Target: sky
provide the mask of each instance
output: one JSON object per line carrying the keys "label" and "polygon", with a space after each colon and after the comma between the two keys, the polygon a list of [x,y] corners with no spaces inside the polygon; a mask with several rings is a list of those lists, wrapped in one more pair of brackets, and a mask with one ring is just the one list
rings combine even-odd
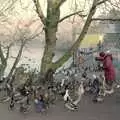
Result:
{"label": "sky", "polygon": [[[17,0],[22,2],[16,2],[14,6],[14,12],[12,14],[13,16],[17,16],[19,18],[26,18],[28,19],[36,15],[35,10],[35,9],[33,10],[34,5],[32,0]],[[75,10],[75,1],[76,1],[79,8],[81,8],[78,10],[83,10],[83,7],[84,9],[85,10],[87,10],[88,9],[88,5],[87,3],[86,5],[87,7],[86,7],[84,8],[84,2],[83,1],[85,0],[68,0],[62,5],[61,10],[61,17],[65,16],[66,15],[67,15]],[[40,0],[40,3],[44,14],[46,17],[46,0]],[[0,0],[0,4],[3,5],[3,1],[4,0]],[[7,0],[5,1],[10,1],[11,0]],[[4,4],[5,3],[7,2],[4,2]]]}
{"label": "sky", "polygon": [[[5,0],[0,0],[0,6],[4,6],[2,7],[0,7],[0,11],[2,11],[3,7],[5,9],[8,5],[8,3],[12,3],[8,1],[16,1],[12,8],[14,9],[9,10],[9,14],[10,12],[9,17],[10,15],[14,22],[14,19],[26,19],[30,20],[29,19],[37,17],[37,16],[34,5],[32,0],[7,0],[3,1]],[[84,14],[88,13],[88,11],[91,5],[93,0],[67,0],[61,7],[61,17],[62,17],[74,12],[74,11],[83,10],[85,11]],[[45,16],[46,16],[46,6],[47,8],[46,1],[48,0],[39,0],[41,5],[42,10]],[[99,10],[97,10],[95,16],[98,16],[99,15],[101,11]]]}
{"label": "sky", "polygon": [[[13,11],[11,13],[13,17],[14,15],[17,19],[21,18],[19,19],[31,19],[31,17],[33,17],[37,16],[35,10],[34,8],[33,10],[34,6],[33,1],[31,0],[0,0],[0,13],[1,15],[1,11],[7,7],[9,2],[10,4],[11,2],[12,1],[17,1],[13,7]],[[83,8],[85,12],[89,10],[90,6],[91,5],[93,0],[68,0],[62,5],[61,10],[61,17],[62,17],[69,14],[70,13],[71,13],[76,10],[76,11],[78,10],[83,10]],[[44,14],[46,17],[46,5],[47,7],[46,2],[47,0],[39,0]],[[95,15],[98,16],[100,14],[101,10],[97,9],[99,10],[97,10]],[[110,0],[114,2],[116,1],[120,1],[118,0]],[[77,10],[76,9],[75,5],[76,6],[77,4]]]}

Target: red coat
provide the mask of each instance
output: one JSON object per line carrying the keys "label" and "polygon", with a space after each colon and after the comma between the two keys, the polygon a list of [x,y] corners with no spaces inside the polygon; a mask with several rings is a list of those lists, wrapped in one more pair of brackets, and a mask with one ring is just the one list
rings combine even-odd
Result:
{"label": "red coat", "polygon": [[108,54],[103,57],[100,57],[97,59],[103,62],[103,65],[105,77],[106,80],[115,80],[116,74],[115,75],[115,70],[114,66],[112,62],[113,60],[112,59],[112,55]]}

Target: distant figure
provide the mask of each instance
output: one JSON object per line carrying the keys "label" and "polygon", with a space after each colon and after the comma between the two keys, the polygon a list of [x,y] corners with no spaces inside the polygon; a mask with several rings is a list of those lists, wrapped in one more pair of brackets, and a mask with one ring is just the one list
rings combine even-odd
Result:
{"label": "distant figure", "polygon": [[99,55],[100,56],[95,58],[97,59],[95,60],[102,61],[103,65],[104,74],[105,76],[105,80],[109,91],[110,90],[112,94],[113,90],[113,88],[112,90],[113,86],[113,83],[115,80],[116,75],[114,66],[112,62],[113,62],[113,59],[112,54],[108,53],[101,52]]}
{"label": "distant figure", "polygon": [[43,99],[43,96],[41,95],[39,95],[39,97],[35,99],[35,102],[36,112],[41,112],[45,111],[45,103]]}

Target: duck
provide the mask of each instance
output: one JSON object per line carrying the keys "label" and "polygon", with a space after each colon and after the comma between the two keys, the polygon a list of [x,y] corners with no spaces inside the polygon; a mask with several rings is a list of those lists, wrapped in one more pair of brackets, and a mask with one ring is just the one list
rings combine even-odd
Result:
{"label": "duck", "polygon": [[81,100],[82,96],[85,92],[83,84],[83,82],[81,82],[80,87],[79,85],[78,92],[77,93],[78,97],[73,103],[76,107],[78,104]]}
{"label": "duck", "polygon": [[67,89],[66,89],[64,97],[65,107],[68,109],[73,111],[77,109],[78,107],[71,101],[73,101],[70,96],[69,94],[69,90]]}

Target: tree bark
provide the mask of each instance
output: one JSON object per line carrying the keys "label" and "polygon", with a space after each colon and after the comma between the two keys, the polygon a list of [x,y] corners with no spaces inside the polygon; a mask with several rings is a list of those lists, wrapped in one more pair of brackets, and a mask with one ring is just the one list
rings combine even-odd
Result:
{"label": "tree bark", "polygon": [[[61,59],[54,63],[52,63],[52,61],[54,54],[56,43],[57,37],[56,39],[56,34],[58,26],[58,24],[69,17],[78,13],[80,12],[78,12],[74,13],[65,17],[60,20],[60,8],[63,3],[67,1],[68,0],[47,0],[47,16],[45,17],[42,10],[41,11],[41,7],[38,1],[40,0],[33,0],[34,3],[36,8],[36,11],[44,26],[45,36],[45,46],[43,55],[41,63],[41,74],[44,75],[48,70],[52,68],[52,69],[56,69],[62,65],[63,65],[63,63],[67,61],[69,58],[75,51],[79,46],[87,32],[92,20],[92,16],[93,16],[96,10],[96,7],[101,4],[109,0],[93,0],[93,4],[88,15],[87,19],[82,31],[77,40],[73,45],[69,51],[65,53],[65,54]],[[84,16],[83,14],[82,16]]]}
{"label": "tree bark", "polygon": [[57,37],[56,39],[56,34],[58,26],[59,23],[71,16],[79,13],[83,11],[79,11],[71,14],[65,17],[60,20],[60,8],[63,3],[67,1],[68,0],[47,0],[47,16],[45,17],[42,10],[41,11],[41,7],[39,1],[40,0],[33,0],[34,4],[36,8],[36,11],[44,26],[45,36],[45,43],[46,41],[45,46],[43,56],[41,64],[41,69],[40,73],[44,75],[48,70],[49,69],[53,67],[52,61],[54,54],[56,43]]}
{"label": "tree bark", "polygon": [[7,65],[8,64],[1,64],[0,67],[0,78],[1,80],[4,75]]}
{"label": "tree bark", "polygon": [[55,6],[53,1],[48,1],[47,14],[45,28],[45,43],[46,41],[43,55],[41,66],[41,74],[45,75],[44,74],[51,68],[52,68],[52,58],[53,60],[56,44],[56,39],[57,41],[56,34],[58,26],[58,24],[60,17],[60,8],[56,8],[56,6]]}
{"label": "tree bark", "polygon": [[48,28],[45,32],[45,37],[46,35],[45,40],[46,38],[46,44],[44,50],[42,61],[41,68],[41,74],[45,74],[49,68],[50,69],[52,66],[52,60],[54,56],[54,54],[56,43],[56,32],[55,28],[50,29]]}
{"label": "tree bark", "polygon": [[0,43],[0,57],[1,61],[0,70],[0,80],[3,75],[4,77],[4,73],[7,66],[7,61],[3,53],[3,51],[1,45]]}

